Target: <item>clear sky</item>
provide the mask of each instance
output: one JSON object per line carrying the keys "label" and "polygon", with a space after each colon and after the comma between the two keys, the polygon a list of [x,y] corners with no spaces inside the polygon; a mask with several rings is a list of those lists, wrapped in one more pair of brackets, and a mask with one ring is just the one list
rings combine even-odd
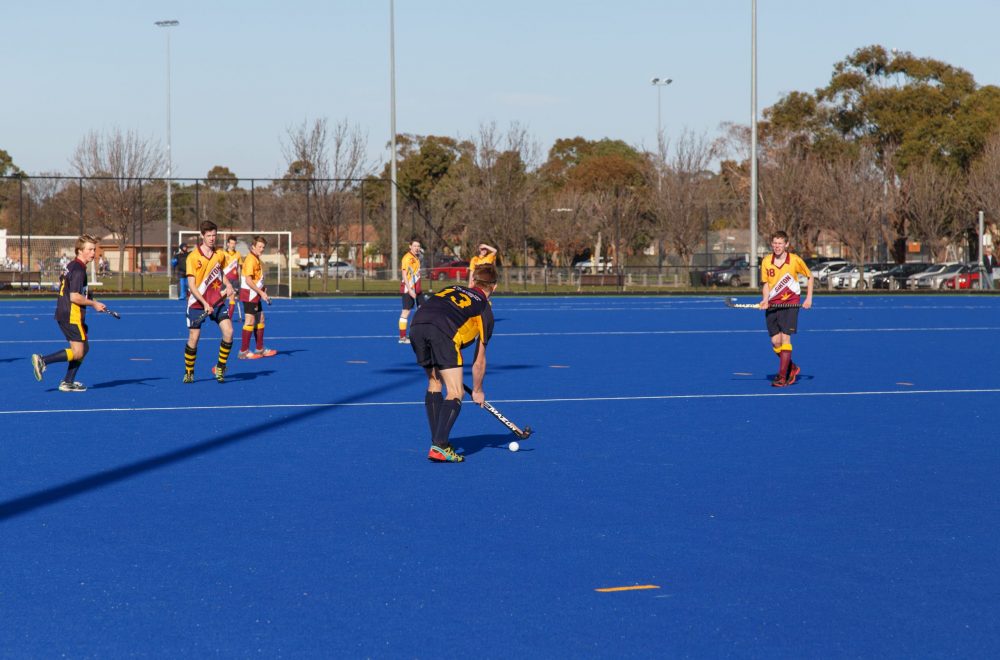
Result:
{"label": "clear sky", "polygon": [[[3,80],[0,95],[0,144],[27,173],[68,172],[73,151],[87,131],[121,128],[166,145],[166,34],[153,21],[179,19],[171,32],[173,173],[179,177],[203,177],[213,165],[225,165],[241,177],[271,177],[286,170],[281,145],[289,127],[319,117],[358,124],[368,137],[372,161],[385,162],[389,135],[389,0],[298,0],[294,2],[247,0],[73,0],[35,0],[4,5],[2,15]],[[662,125],[670,140],[686,129],[716,137],[721,122],[749,123],[751,0],[395,0],[398,132],[471,137],[483,122],[523,123],[545,153],[557,137],[617,138],[642,148],[656,145],[658,90],[649,83],[654,75],[674,79],[662,91]],[[971,71],[979,84],[1000,84],[999,2],[991,0],[838,0],[758,0],[758,106],[762,110],[792,90],[812,91],[828,82],[833,64],[857,48],[875,43],[944,61]]]}

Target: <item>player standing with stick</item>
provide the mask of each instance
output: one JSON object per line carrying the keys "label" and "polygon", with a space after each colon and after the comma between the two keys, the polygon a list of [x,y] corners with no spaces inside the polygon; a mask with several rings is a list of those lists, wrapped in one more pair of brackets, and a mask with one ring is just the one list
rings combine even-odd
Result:
{"label": "player standing with stick", "polygon": [[33,354],[31,360],[36,380],[41,381],[42,376],[48,365],[60,362],[69,362],[66,374],[58,389],[63,392],[84,392],[88,388],[75,380],[76,373],[89,349],[88,327],[85,321],[85,307],[92,307],[98,312],[106,311],[105,304],[89,298],[86,267],[94,258],[96,253],[97,239],[85,234],[77,239],[75,247],[76,258],[68,263],[60,276],[59,289],[55,317],[64,335],[70,344],[70,348],[44,356]]}
{"label": "player standing with stick", "polygon": [[[474,287],[455,285],[447,288],[430,297],[414,316],[411,328],[411,340],[417,363],[424,368],[428,379],[425,403],[432,441],[428,459],[437,462],[464,462],[464,457],[455,452],[449,441],[450,432],[461,411],[463,396],[463,358],[460,351],[475,342],[476,346],[472,372],[472,400],[481,407],[485,400],[483,385],[486,369],[486,347],[493,333],[494,319],[489,298],[496,289],[497,271],[491,263],[476,269]],[[442,393],[443,386],[446,390],[446,398]]]}
{"label": "player standing with stick", "polygon": [[239,291],[240,287],[241,273],[241,264],[242,256],[236,247],[237,243],[237,237],[233,236],[229,236],[226,241],[225,256],[225,261],[223,267],[223,271],[224,275],[229,282],[234,291],[234,295],[229,298],[228,311],[228,318],[232,321],[234,309],[236,304],[236,297],[235,293]]}
{"label": "player standing with stick", "polygon": [[[784,305],[798,305],[801,300],[801,290],[798,280],[800,274],[807,278],[807,291],[805,300],[801,304],[802,308],[809,309],[812,304],[813,286],[814,282],[812,273],[801,258],[787,250],[789,240],[786,232],[778,231],[771,235],[772,254],[764,257],[761,263],[762,299],[760,307],[765,310],[765,320],[773,350],[779,357],[778,373],[772,383],[773,387],[784,387],[795,383],[801,368],[792,361],[791,335],[797,332],[798,307],[784,307]],[[779,308],[769,309],[770,304],[783,305]]]}
{"label": "player standing with stick", "polygon": [[[245,311],[245,319],[241,337],[241,347],[238,355],[238,359],[257,359],[276,355],[276,350],[264,348],[264,312],[261,302],[265,302],[270,305],[271,301],[263,284],[263,270],[260,259],[266,244],[266,239],[262,236],[255,236],[249,253],[243,262],[239,296]],[[251,335],[255,336],[257,350],[251,353],[249,349]]]}
{"label": "player standing with stick", "polygon": [[407,336],[407,321],[412,309],[420,305],[419,296],[421,292],[420,273],[420,262],[419,257],[422,252],[420,240],[411,240],[407,253],[401,259],[401,279],[402,311],[398,321],[399,337],[399,344],[409,344],[410,340]]}
{"label": "player standing with stick", "polygon": [[184,383],[193,383],[197,349],[202,324],[209,318],[218,324],[222,335],[217,364],[211,369],[218,383],[224,382],[227,361],[232,348],[233,328],[227,313],[226,301],[233,293],[231,283],[223,276],[224,251],[216,247],[217,235],[217,225],[210,221],[203,221],[200,226],[202,242],[188,257],[186,270],[190,292],[187,303],[187,321],[189,335],[185,348],[185,370]]}

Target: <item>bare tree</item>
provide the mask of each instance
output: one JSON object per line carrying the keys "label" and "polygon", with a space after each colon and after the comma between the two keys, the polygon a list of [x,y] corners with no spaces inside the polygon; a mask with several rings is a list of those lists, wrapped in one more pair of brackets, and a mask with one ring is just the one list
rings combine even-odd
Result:
{"label": "bare tree", "polygon": [[847,246],[852,259],[856,260],[862,269],[869,249],[874,247],[880,240],[889,240],[888,227],[885,223],[886,201],[884,178],[875,150],[864,146],[856,154],[844,153],[831,157],[817,170],[816,185],[811,187],[816,200],[814,222],[830,230]]}
{"label": "bare tree", "polygon": [[653,213],[655,218],[654,233],[659,240],[666,243],[689,266],[698,244],[704,237],[704,217],[706,206],[721,194],[708,168],[719,153],[719,144],[710,140],[704,135],[698,135],[685,131],[678,140],[671,153],[669,144],[663,142],[658,157],[663,164],[654,170],[648,186],[651,191]]}
{"label": "bare tree", "polygon": [[79,144],[71,160],[71,164],[79,176],[91,178],[87,187],[87,193],[93,202],[98,220],[103,227],[117,238],[119,250],[119,289],[124,289],[125,251],[127,240],[142,217],[146,219],[140,206],[142,202],[141,190],[143,183],[161,175],[165,168],[165,156],[158,144],[142,138],[132,131],[123,132],[119,127],[106,134],[95,132],[88,133]]}
{"label": "bare tree", "polygon": [[943,259],[942,247],[958,234],[960,227],[958,220],[961,214],[962,204],[960,193],[962,189],[958,174],[926,160],[911,166],[901,178],[899,206],[899,212],[905,223],[909,235],[930,245],[934,259]]}
{"label": "bare tree", "polygon": [[996,176],[1000,168],[1000,132],[995,132],[988,139],[984,147],[982,155],[974,162],[970,169],[967,194],[972,211],[983,210],[991,226],[991,233],[995,244],[998,238],[997,225],[1000,220],[1000,177]]}
{"label": "bare tree", "polygon": [[588,247],[590,237],[597,233],[595,218],[589,211],[589,194],[568,187],[538,199],[532,215],[534,232],[542,238],[544,251],[552,255],[557,266],[565,267],[570,265],[573,256],[582,252]]}
{"label": "bare tree", "polygon": [[366,158],[367,138],[357,125],[350,125],[346,119],[330,128],[326,118],[318,118],[310,124],[307,120],[297,127],[287,129],[288,142],[282,145],[291,177],[304,179],[311,207],[310,232],[324,256],[323,263],[324,289],[329,276],[328,261],[332,255],[337,254],[358,204],[355,193],[357,185],[372,169]]}

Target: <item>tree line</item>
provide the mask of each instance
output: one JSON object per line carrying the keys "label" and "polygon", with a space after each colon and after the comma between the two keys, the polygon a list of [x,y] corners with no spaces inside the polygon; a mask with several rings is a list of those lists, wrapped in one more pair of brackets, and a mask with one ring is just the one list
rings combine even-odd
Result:
{"label": "tree line", "polygon": [[[921,241],[940,259],[948,246],[968,241],[979,209],[993,225],[1000,216],[1000,87],[978,85],[970,73],[942,62],[876,46],[862,47],[835,64],[828,84],[811,92],[792,91],[763,112],[759,128],[759,223],[761,236],[781,227],[793,235],[799,253],[813,253],[824,238],[835,237],[849,257],[864,261],[880,245],[889,246],[896,260],[904,261],[907,240]],[[748,126],[726,125],[715,138],[686,131],[671,142],[661,135],[652,151],[614,139],[558,138],[545,154],[524,125],[500,126],[484,123],[475,136],[399,135],[397,141],[402,243],[412,234],[431,245],[433,253],[468,255],[482,241],[498,246],[507,263],[566,265],[582,254],[607,256],[619,265],[689,264],[702,248],[707,225],[714,230],[748,227],[750,186],[750,132]],[[220,164],[198,181],[180,181],[174,190],[175,221],[193,226],[192,217],[209,217],[225,228],[297,230],[318,251],[328,254],[347,241],[360,222],[376,231],[375,253],[389,252],[389,164],[368,162],[368,137],[346,119],[335,124],[322,117],[288,128],[281,142],[286,172],[278,179],[248,182]],[[121,238],[121,250],[137,225],[163,218],[165,156],[158,144],[121,130],[84,136],[71,159],[72,176],[82,178],[77,190],[68,180],[25,175],[5,151],[0,158],[0,226],[16,230],[14,182],[26,182],[38,227],[64,225],[80,212]]]}

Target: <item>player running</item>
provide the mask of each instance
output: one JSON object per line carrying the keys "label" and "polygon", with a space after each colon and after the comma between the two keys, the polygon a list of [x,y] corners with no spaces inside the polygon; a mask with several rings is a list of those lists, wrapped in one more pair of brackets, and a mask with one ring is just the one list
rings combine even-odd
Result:
{"label": "player running", "polygon": [[63,392],[83,392],[87,390],[85,385],[75,380],[76,374],[89,348],[88,327],[85,321],[86,307],[92,307],[98,312],[103,312],[106,308],[104,304],[89,298],[86,267],[95,257],[98,240],[94,237],[86,234],[78,238],[75,245],[76,258],[66,265],[60,277],[55,317],[65,337],[70,342],[70,348],[44,356],[33,354],[31,360],[36,380],[41,381],[44,373],[48,365],[60,362],[68,362],[67,373],[57,389]]}
{"label": "player running", "polygon": [[[266,244],[266,239],[262,236],[255,236],[249,253],[243,262],[239,296],[244,308],[245,321],[242,330],[240,350],[238,354],[238,359],[256,359],[275,356],[277,351],[265,348],[264,341],[264,312],[261,302],[272,303],[263,284],[263,270],[260,259]],[[249,351],[251,335],[255,336],[257,351]]]}
{"label": "player running", "polygon": [[230,282],[223,274],[225,251],[216,247],[217,235],[217,225],[210,221],[203,221],[200,226],[202,241],[188,257],[186,269],[189,287],[189,296],[187,302],[187,321],[189,335],[185,348],[185,368],[184,383],[194,383],[194,369],[202,324],[209,318],[219,326],[222,336],[216,365],[211,369],[218,383],[224,382],[227,361],[232,348],[233,331],[232,323],[227,314],[226,299],[234,295]]}
{"label": "player running", "polygon": [[[494,319],[489,298],[496,288],[497,272],[493,264],[485,264],[476,269],[474,287],[451,286],[430,297],[416,312],[410,330],[412,346],[418,364],[424,368],[428,378],[425,404],[432,442],[428,455],[429,460],[440,462],[463,462],[465,457],[455,452],[449,441],[450,432],[460,413],[463,395],[463,359],[461,350],[472,344],[476,344],[474,361],[472,367],[472,400],[481,407],[485,400],[483,385],[486,369],[486,347],[493,333]],[[442,387],[447,389],[446,397],[442,395]]]}
{"label": "player running", "polygon": [[401,260],[401,285],[400,290],[402,297],[402,309],[398,324],[399,334],[399,344],[409,344],[410,340],[407,336],[407,321],[412,309],[420,305],[419,297],[421,292],[420,271],[421,267],[419,257],[422,252],[421,243],[417,239],[410,242],[408,251]]}
{"label": "player running", "polygon": [[[810,309],[812,302],[814,280],[811,272],[802,259],[796,255],[787,251],[788,235],[783,231],[778,231],[771,235],[772,254],[764,257],[761,263],[762,299],[760,307],[766,310],[765,319],[773,350],[779,357],[778,373],[772,383],[773,387],[784,387],[795,383],[801,368],[792,361],[791,335],[796,333],[800,300],[802,308]],[[798,279],[798,274],[807,278],[807,291],[805,300],[801,302],[801,290]],[[782,307],[770,308],[772,304]]]}

